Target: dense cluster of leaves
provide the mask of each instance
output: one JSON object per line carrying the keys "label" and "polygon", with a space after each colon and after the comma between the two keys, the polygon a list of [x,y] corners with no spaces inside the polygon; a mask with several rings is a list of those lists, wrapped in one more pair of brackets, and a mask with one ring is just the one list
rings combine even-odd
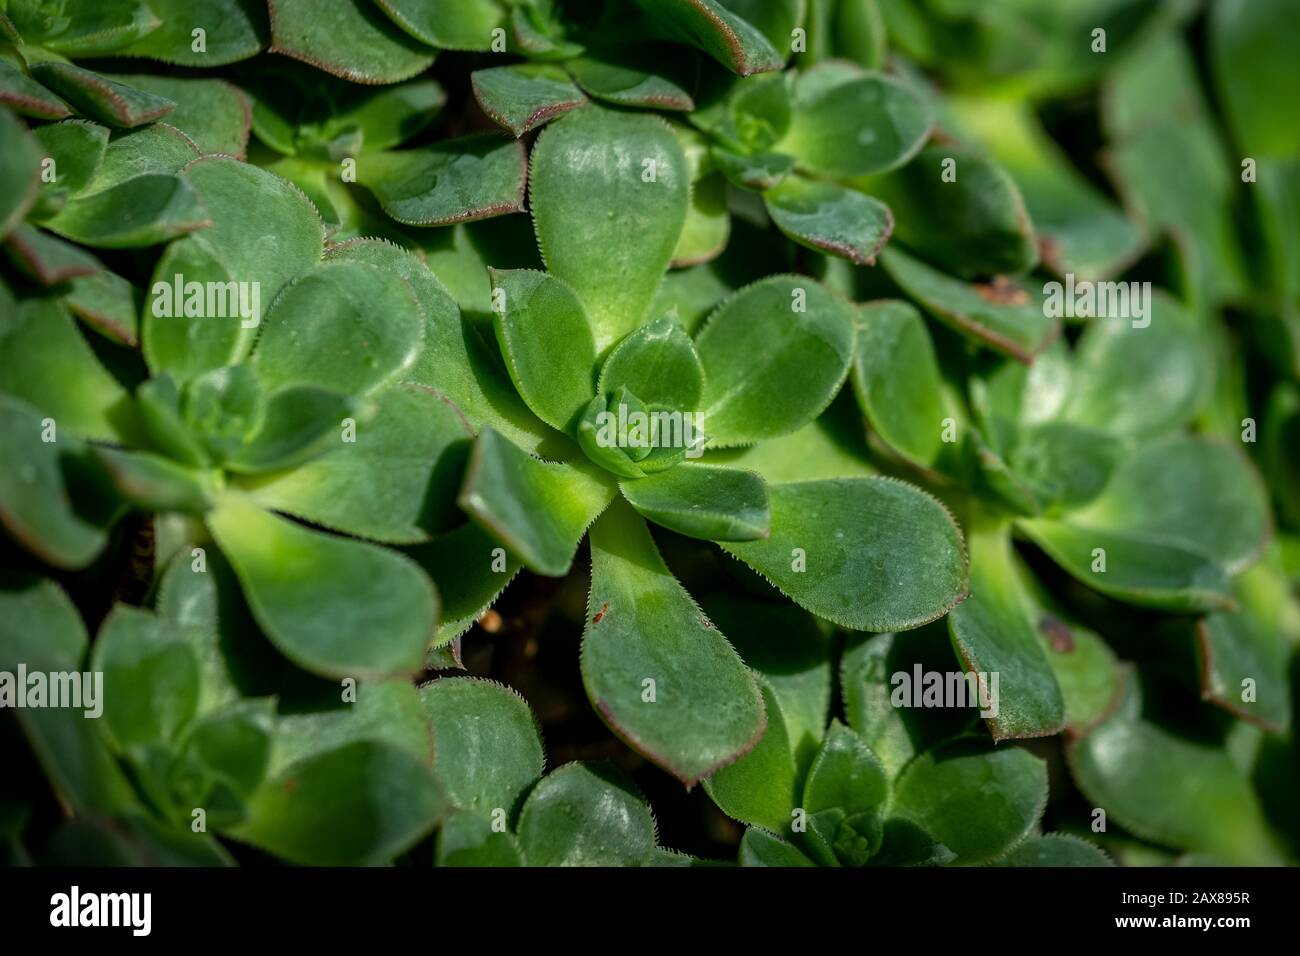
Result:
{"label": "dense cluster of leaves", "polygon": [[[265,854],[302,864],[689,865],[702,858],[665,847],[638,784],[668,774],[714,829],[690,849],[752,865],[1103,865],[1120,862],[1290,863],[1297,857],[1294,651],[1300,640],[1300,139],[1295,122],[1300,5],[1296,0],[1008,0],[457,0],[0,0],[0,672],[102,673],[102,719],[72,708],[22,707],[0,730],[11,785],[0,797],[0,848],[12,860],[227,864]],[[577,616],[514,578],[589,586],[575,674],[526,688],[540,715],[576,687],[617,741],[564,752],[613,757],[548,767],[537,717],[519,694],[487,678],[455,675],[514,605],[522,643]],[[1154,282],[1137,316],[1057,319],[1045,283]],[[998,676],[997,710],[899,705],[898,676]],[[683,440],[609,440],[608,422],[628,415],[700,426]]]}

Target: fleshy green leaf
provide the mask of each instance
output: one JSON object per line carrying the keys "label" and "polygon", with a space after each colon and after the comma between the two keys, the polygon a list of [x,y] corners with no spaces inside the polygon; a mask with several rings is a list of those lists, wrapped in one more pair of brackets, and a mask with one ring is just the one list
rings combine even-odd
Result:
{"label": "fleshy green leaf", "polygon": [[[122,51],[122,55],[143,57],[177,65],[211,68],[252,57],[266,47],[270,35],[265,6],[253,0],[148,0],[149,5],[162,21],[160,25]],[[195,50],[193,31],[197,26],[205,30],[203,50]]]}
{"label": "fleshy green leaf", "polygon": [[1141,702],[1135,682],[1130,675],[1126,700],[1114,713],[1067,751],[1073,777],[1086,796],[1117,822],[1140,837],[1181,849],[1209,852],[1237,865],[1278,864],[1278,852],[1263,818],[1255,791],[1225,750],[1174,733],[1141,717]]}
{"label": "fleshy green leaf", "polygon": [[724,636],[712,625],[665,566],[642,520],[621,503],[610,510],[591,528],[592,584],[581,656],[583,679],[589,698],[604,720],[631,746],[690,786],[749,751],[760,739],[766,722],[761,697],[753,678]]}
{"label": "fleshy green leaf", "polygon": [[491,49],[494,31],[504,25],[504,12],[498,0],[458,0],[454,3],[428,3],[423,0],[376,0],[381,9],[402,29],[429,46],[451,50],[487,51]]}
{"label": "fleshy green leaf", "polygon": [[992,748],[975,739],[959,739],[922,753],[899,775],[890,812],[913,822],[956,854],[955,862],[964,865],[978,864],[997,856],[1023,839],[1037,822],[1045,805],[1047,794],[1047,773],[1044,761],[1017,747]]}
{"label": "fleshy green leaf", "polygon": [[138,290],[129,282],[116,274],[107,270],[74,279],[64,301],[73,314],[110,340],[133,348],[138,345],[138,319],[141,297]]}
{"label": "fleshy green leaf", "polygon": [[695,109],[692,94],[695,85],[697,65],[694,59],[682,57],[670,48],[643,45],[638,43],[593,50],[566,62],[565,66],[581,89],[593,98],[624,106],[685,111]]}
{"label": "fleshy green leaf", "polygon": [[5,106],[20,114],[43,120],[61,120],[71,115],[71,110],[66,102],[37,82],[16,66],[4,60],[0,60],[0,106]]}
{"label": "fleshy green leaf", "polygon": [[[85,698],[86,686],[83,682],[82,709],[63,707],[22,707],[13,711],[60,802],[79,813],[118,812],[137,805],[136,794],[107,748],[100,719],[87,719],[86,712],[96,710],[95,702]],[[81,672],[87,646],[86,632],[76,608],[55,583],[21,572],[11,572],[0,582],[0,669],[15,675],[21,663],[31,671]]]}
{"label": "fleshy green leaf", "polygon": [[1063,417],[1123,436],[1154,438],[1171,431],[1192,419],[1207,396],[1210,386],[1209,357],[1193,316],[1167,294],[1159,293],[1145,301],[1142,317],[1091,320],[1076,347],[1074,375],[1075,384]]}
{"label": "fleshy green leaf", "polygon": [[568,285],[553,276],[530,270],[490,271],[494,292],[503,298],[493,317],[493,326],[512,381],[531,410],[544,421],[562,431],[571,431],[594,394],[596,353],[592,330],[582,303]]}
{"label": "fleshy green leaf", "polygon": [[737,761],[718,770],[704,781],[703,785],[710,798],[730,817],[753,826],[760,826],[777,833],[788,833],[796,800],[796,768],[781,707],[769,683],[761,678],[757,681],[762,694],[767,723],[763,736],[756,746]]}
{"label": "fleshy green leaf", "polygon": [[208,446],[230,470],[244,474],[257,474],[290,468],[327,452],[335,442],[341,441],[349,419],[355,423],[358,417],[366,419],[355,400],[338,392],[312,385],[288,385],[267,398],[256,428],[251,434],[241,434],[238,451],[225,452]]}
{"label": "fleshy green leaf", "polygon": [[60,437],[71,436],[117,442],[135,435],[136,423],[128,392],[100,364],[85,337],[61,303],[51,299],[27,299],[14,311],[0,314],[0,346],[7,360],[0,364],[0,391],[24,400],[55,422]]}
{"label": "fleshy green leaf", "polygon": [[175,108],[175,103],[165,97],[141,90],[72,64],[52,61],[32,63],[32,77],[62,97],[87,118],[116,127],[132,128],[161,119]]}
{"label": "fleshy green leaf", "polygon": [[24,223],[17,226],[9,235],[6,251],[10,260],[22,271],[45,287],[54,287],[80,277],[92,275],[102,270],[102,265],[91,255],[78,247]]}
{"label": "fleshy green leaf", "polygon": [[296,664],[324,676],[355,677],[411,673],[421,668],[424,651],[434,635],[438,603],[432,584],[416,565],[399,555],[373,545],[312,531],[267,513],[243,497],[233,493],[220,499],[208,518],[209,527],[236,570],[254,614],[272,642]]}
{"label": "fleshy green leaf", "polygon": [[799,167],[815,173],[840,177],[881,173],[901,166],[918,153],[931,131],[932,119],[926,102],[900,81],[875,73],[860,74],[843,73],[832,65],[809,70],[796,82],[790,129],[777,148],[796,157]]}
{"label": "fleshy green leaf", "polygon": [[[248,820],[230,829],[230,835],[294,862],[309,865],[373,865],[388,862],[431,830],[445,809],[445,801],[430,770],[407,752],[379,741],[359,740],[304,759],[263,784],[248,802]],[[328,840],[321,839],[321,833],[331,834]]]}
{"label": "fleshy green leaf", "polygon": [[911,305],[900,301],[888,300],[864,304],[858,308],[856,340],[853,361],[853,384],[858,403],[874,431],[893,449],[915,463],[925,466],[933,465],[941,452],[945,410],[941,390],[941,379],[933,344],[921,316]]}
{"label": "fleshy green leaf", "polygon": [[543,462],[528,455],[492,429],[484,428],[477,438],[459,499],[460,507],[517,555],[530,570],[557,577],[567,573],[583,533],[614,497],[612,484],[572,465]]}
{"label": "fleshy green leaf", "polygon": [[741,866],[750,867],[811,867],[816,865],[795,847],[783,840],[761,829],[751,828],[746,830],[740,844],[739,861]]}
{"label": "fleshy green leaf", "polygon": [[[241,313],[240,287],[228,285],[235,279],[203,233],[171,243],[158,261],[143,316],[142,346],[145,359],[153,373],[165,372],[180,383],[237,361],[251,345],[255,331],[253,322],[260,322],[261,291],[257,295],[258,315],[252,315],[252,286],[246,287],[242,301],[250,315],[246,319]],[[194,301],[201,306],[193,310],[186,308],[189,297],[184,288],[194,282],[201,296]],[[212,289],[212,315],[208,314],[208,289]]]}
{"label": "fleshy green leaf", "polygon": [[616,112],[589,104],[551,124],[540,136],[531,156],[531,202],[538,241],[550,272],[574,288],[591,318],[599,353],[641,324],[677,245],[689,201],[689,170],[684,151],[670,128],[656,116]]}
{"label": "fleshy green leaf", "polygon": [[438,831],[435,855],[436,865],[452,867],[517,867],[522,865],[521,852],[516,839],[510,832],[497,830],[491,821],[474,813],[453,811],[442,823]]}
{"label": "fleshy green leaf", "polygon": [[697,464],[684,464],[646,477],[624,481],[620,486],[626,499],[642,516],[655,523],[691,537],[719,541],[747,541],[765,537],[769,532],[770,512],[766,485],[756,473],[728,467]]}
{"label": "fleshy green leaf", "polygon": [[545,759],[537,722],[525,701],[516,693],[499,684],[475,678],[444,677],[419,688],[424,711],[434,733],[435,769],[453,804],[489,819],[502,810],[509,821],[522,794],[542,775]]}
{"label": "fleshy green leaf", "polygon": [[435,53],[395,26],[371,0],[340,0],[323,8],[312,0],[268,0],[272,43],[269,51],[297,59],[334,75],[353,82],[376,85],[395,83],[421,73],[434,62]]}
{"label": "fleshy green leaf", "polygon": [[58,441],[43,441],[43,433],[48,431],[39,411],[8,395],[0,395],[0,450],[10,466],[0,471],[0,524],[12,538],[53,566],[73,568],[87,566],[103,548],[107,539],[106,531],[117,502],[105,497],[81,442],[67,436]]}
{"label": "fleshy green leaf", "polygon": [[167,123],[182,131],[205,153],[223,153],[243,158],[247,147],[251,118],[250,106],[246,96],[233,84],[217,79],[197,79],[133,74],[116,78],[134,87],[169,99],[178,105],[167,116]]}
{"label": "fleshy green leaf", "polygon": [[1059,732],[1065,721],[1065,703],[1045,651],[1013,557],[1008,526],[993,524],[967,527],[972,567],[970,584],[971,596],[953,611],[948,619],[953,645],[965,669],[968,701],[981,707],[994,740],[1047,736]]}
{"label": "fleshy green leaf", "polygon": [[0,178],[7,184],[0,202],[0,240],[9,235],[31,208],[36,198],[40,180],[42,152],[39,144],[7,109],[0,108]]}
{"label": "fleshy green leaf", "polygon": [[860,736],[834,719],[820,749],[812,764],[803,791],[803,807],[810,815],[828,809],[841,809],[848,816],[877,810],[888,797],[889,783],[883,767]]}
{"label": "fleshy green leaf", "polygon": [[472,435],[459,411],[444,396],[424,386],[406,383],[389,388],[377,397],[374,416],[359,426],[356,443],[334,443],[326,453],[291,470],[244,483],[244,487],[263,505],[345,533],[389,543],[415,543],[453,522],[454,502]]}
{"label": "fleshy green leaf", "polygon": [[574,763],[558,768],[542,780],[531,792],[519,816],[518,839],[528,866],[635,866],[647,864],[656,844],[655,821],[631,782],[611,765]]}
{"label": "fleshy green leaf", "polygon": [[439,585],[443,597],[442,620],[435,642],[435,649],[451,642],[467,631],[493,603],[520,569],[520,561],[506,552],[487,531],[472,521],[408,552]]}
{"label": "fleshy green leaf", "polygon": [[892,479],[845,479],[774,484],[769,488],[772,516],[770,537],[760,541],[722,544],[723,548],[751,566],[802,607],[841,626],[856,630],[884,631],[912,628],[936,619],[954,608],[967,594],[967,559],[959,530],[942,505],[919,489]]}
{"label": "fleshy green leaf", "polygon": [[725,178],[718,174],[708,174],[692,184],[691,201],[678,243],[674,250],[671,263],[674,269],[711,261],[724,252],[730,235],[730,215],[727,205],[727,187]]}
{"label": "fleshy green leaf", "polygon": [[1101,497],[1085,508],[1070,515],[1070,520],[1083,526],[1121,530],[1134,535],[1178,543],[1213,557],[1231,575],[1244,569],[1261,555],[1271,528],[1267,492],[1250,462],[1237,448],[1201,437],[1179,436],[1156,442],[1145,442],[1119,465]]}
{"label": "fleshy green leaf", "polygon": [[191,183],[180,177],[168,174],[145,174],[130,179],[112,188],[72,200],[44,224],[48,229],[74,241],[97,248],[118,249],[156,245],[212,224],[208,212],[198,192]]}
{"label": "fleshy green leaf", "polygon": [[[710,155],[727,180],[738,186],[753,190],[768,190],[774,188],[786,178],[794,168],[794,158],[785,154],[768,152],[754,154],[737,152],[715,145]],[[833,188],[833,184],[824,184],[829,188]]]}
{"label": "fleshy green leaf", "polygon": [[471,83],[475,99],[486,115],[518,137],[535,128],[584,104],[586,100],[582,93],[570,80],[562,68],[548,64],[518,64],[479,70],[471,73]]}
{"label": "fleshy green leaf", "polygon": [[[870,182],[870,190],[890,206],[898,220],[894,238],[941,270],[968,279],[984,275],[1025,273],[1038,263],[1038,243],[1018,188],[1004,168],[984,155],[947,145],[928,147],[903,168],[882,180]],[[955,170],[955,181],[945,176],[946,167]]]}
{"label": "fleshy green leaf", "polygon": [[1061,521],[1039,519],[1019,522],[1018,526],[1057,563],[1078,580],[1096,590],[1127,603],[1174,611],[1228,610],[1233,606],[1227,575],[1221,565],[1203,553],[1173,539],[1151,536],[1121,528],[1116,530],[1090,528]]}
{"label": "fleshy green leaf", "polygon": [[632,332],[611,351],[601,370],[597,391],[602,394],[615,392],[624,386],[648,405],[686,411],[697,408],[703,388],[704,373],[693,343],[679,323],[671,316],[663,316]]}
{"label": "fleshy green leaf", "polygon": [[1103,867],[1113,865],[1108,857],[1100,850],[1085,840],[1064,834],[1047,834],[1027,838],[1003,856],[994,861],[993,865],[1007,867]]}
{"label": "fleshy green leaf", "polygon": [[492,134],[478,134],[407,151],[372,154],[358,159],[357,178],[373,192],[386,213],[400,223],[417,226],[441,226],[523,211],[528,161],[521,143]]}
{"label": "fleshy green leaf", "polygon": [[847,259],[858,265],[871,265],[893,231],[894,219],[889,207],[877,200],[854,190],[831,183],[817,182],[790,176],[764,194],[767,209],[777,227],[792,240],[809,248]]}
{"label": "fleshy green leaf", "polygon": [[158,618],[139,609],[118,604],[106,619],[95,642],[91,663],[94,670],[104,674],[104,712],[107,730],[117,747],[122,751],[133,752],[140,748],[165,745],[174,740],[185,725],[196,714],[199,688],[199,670],[193,650]]}
{"label": "fleshy green leaf", "polygon": [[284,286],[321,259],[325,235],[317,212],[301,191],[285,180],[260,168],[225,157],[206,157],[195,161],[185,171],[183,176],[197,187],[213,224],[201,234],[235,281],[260,283],[260,300],[268,309]]}
{"label": "fleshy green leaf", "polygon": [[795,276],[774,276],[739,291],[718,307],[698,334],[695,342],[706,377],[701,407],[704,430],[715,445],[745,444],[790,433],[818,416],[830,402],[847,375],[853,351],[853,312],[848,304],[812,280]]}
{"label": "fleshy green leaf", "polygon": [[698,48],[741,76],[782,69],[784,57],[756,25],[734,12],[720,0],[636,0],[637,4],[675,37]]}
{"label": "fleshy green leaf", "polygon": [[192,471],[174,463],[169,459],[146,452],[136,452],[104,447],[93,447],[92,451],[120,499],[143,510],[201,513],[208,508],[213,487],[205,474]]}
{"label": "fleshy green leaf", "polygon": [[423,342],[424,326],[420,309],[411,288],[396,275],[359,262],[325,262],[287,287],[269,310],[253,358],[268,392],[290,385],[314,385],[351,395],[365,394],[396,378],[415,362]]}
{"label": "fleshy green leaf", "polygon": [[942,273],[894,248],[883,251],[881,262],[895,281],[937,318],[986,346],[1028,364],[1061,333],[1060,321],[1047,316],[1038,295],[1011,280],[989,283],[967,283]]}

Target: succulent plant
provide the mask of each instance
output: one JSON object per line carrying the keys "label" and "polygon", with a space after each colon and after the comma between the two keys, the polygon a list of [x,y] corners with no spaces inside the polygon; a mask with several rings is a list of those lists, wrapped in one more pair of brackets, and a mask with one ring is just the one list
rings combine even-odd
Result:
{"label": "succulent plant", "polygon": [[1300,142],[1293,119],[1300,6],[1295,0],[1024,0],[995,4],[924,0],[0,0],[0,704],[4,704],[0,853],[11,862],[678,866],[731,860],[752,867],[1296,862],[1295,646],[1300,640]]}

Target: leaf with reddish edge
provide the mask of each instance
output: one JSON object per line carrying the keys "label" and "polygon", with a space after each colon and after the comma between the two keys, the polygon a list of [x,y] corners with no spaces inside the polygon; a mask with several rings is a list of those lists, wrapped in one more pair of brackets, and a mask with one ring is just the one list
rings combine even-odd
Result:
{"label": "leaf with reddish edge", "polygon": [[140,90],[69,63],[47,61],[32,64],[33,77],[66,100],[80,112],[91,119],[118,127],[137,127],[160,119],[174,109],[175,103],[170,99]]}
{"label": "leaf with reddish edge", "polygon": [[470,78],[475,99],[486,115],[499,125],[509,130],[517,138],[561,115],[581,106],[588,100],[570,80],[561,67],[549,64],[532,64],[524,63],[475,71]]}
{"label": "leaf with reddish edge", "polygon": [[400,29],[369,0],[339,0],[323,5],[314,0],[269,0],[271,51],[300,60],[334,75],[357,83],[380,85],[399,82],[424,71],[434,62],[436,53]]}
{"label": "leaf with reddish edge", "polygon": [[663,562],[644,522],[625,503],[617,503],[591,528],[592,584],[580,664],[588,697],[607,724],[634,749],[684,782],[688,788],[749,752],[763,736],[767,719],[756,681],[727,640],[705,616]]}

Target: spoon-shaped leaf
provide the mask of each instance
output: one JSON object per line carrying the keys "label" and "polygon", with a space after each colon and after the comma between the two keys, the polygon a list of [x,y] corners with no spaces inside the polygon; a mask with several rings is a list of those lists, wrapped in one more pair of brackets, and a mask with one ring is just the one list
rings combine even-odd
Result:
{"label": "spoon-shaped leaf", "polygon": [[373,545],[310,530],[264,511],[240,494],[232,493],[220,499],[208,518],[209,528],[236,570],[255,617],[277,648],[298,665],[323,676],[346,677],[383,676],[417,671],[422,665],[424,651],[435,631],[438,601],[432,584],[416,565],[400,555]]}
{"label": "spoon-shaped leaf", "polygon": [[358,179],[374,193],[386,213],[398,222],[418,226],[441,226],[523,211],[528,164],[522,143],[491,134],[478,134],[439,142],[419,149],[363,156],[357,163]]}
{"label": "spoon-shaped leaf", "polygon": [[268,397],[256,428],[251,434],[241,434],[238,450],[228,457],[217,455],[228,469],[234,472],[253,475],[289,469],[324,454],[343,440],[345,429],[362,417],[360,427],[364,428],[369,420],[356,399],[316,385],[288,385]]}
{"label": "spoon-shaped leaf", "polygon": [[72,200],[44,224],[48,229],[74,241],[97,248],[137,248],[159,244],[210,225],[212,221],[197,190],[184,178],[167,174],[147,174],[132,178],[110,189]]}
{"label": "spoon-shaped leaf", "polygon": [[117,605],[106,618],[95,641],[91,662],[93,670],[104,673],[104,713],[107,730],[118,750],[128,752],[151,745],[163,745],[171,742],[196,713],[199,689],[199,672],[196,658],[190,646],[170,629],[166,622],[143,610],[125,605]]}
{"label": "spoon-shaped leaf", "polygon": [[102,367],[75,321],[59,301],[51,299],[26,299],[17,309],[0,314],[0,346],[7,360],[0,364],[0,392],[22,399],[53,420],[57,428],[56,440],[69,435],[118,443],[135,436],[136,422],[128,393],[116,379]]}
{"label": "spoon-shaped leaf", "polygon": [[12,538],[50,564],[67,568],[82,567],[90,563],[105,545],[111,512],[98,514],[93,506],[98,495],[85,496],[96,487],[86,487],[87,474],[92,474],[82,443],[67,437],[53,443],[41,440],[47,426],[40,412],[16,398],[0,394],[0,449],[8,466],[0,471],[0,524]]}
{"label": "spoon-shaped leaf", "polygon": [[1060,334],[1060,320],[1048,317],[1037,294],[1011,280],[1003,279],[989,283],[967,283],[943,273],[891,246],[882,255],[880,260],[896,283],[939,319],[986,346],[1028,364]]}
{"label": "spoon-shaped leaf", "polygon": [[[889,205],[897,219],[896,239],[940,269],[966,279],[992,274],[1022,274],[1038,264],[1038,242],[1017,185],[1001,165],[980,153],[948,145],[927,147],[911,162],[891,175],[869,183],[869,190]],[[955,181],[944,175],[947,168],[956,169]]]}
{"label": "spoon-shaped leaf", "polygon": [[116,127],[132,128],[156,121],[169,113],[176,106],[172,100],[128,85],[70,63],[45,61],[32,64],[32,77],[62,97],[87,118]]}
{"label": "spoon-shaped leaf", "polygon": [[260,283],[260,302],[268,309],[287,282],[305,272],[321,259],[325,235],[318,213],[301,191],[284,179],[253,166],[227,157],[206,157],[193,162],[182,175],[197,187],[213,224],[203,232],[203,238],[236,281]]}
{"label": "spoon-shaped leaf", "polygon": [[763,194],[767,209],[777,227],[792,240],[809,248],[847,259],[858,265],[871,265],[894,229],[894,217],[887,205],[857,191],[831,183],[815,182],[797,177],[789,177]]}
{"label": "spoon-shaped leaf", "polygon": [[[87,719],[85,711],[94,709],[83,696],[84,709],[61,707],[18,707],[13,712],[61,803],[80,813],[115,813],[139,804],[135,792],[107,747],[100,719]],[[56,584],[23,572],[11,572],[0,585],[0,669],[15,675],[21,663],[31,671],[81,672],[88,644],[85,629],[77,609]]]}
{"label": "spoon-shaped leaf", "polygon": [[[209,68],[239,61],[254,56],[266,47],[270,36],[266,11],[262,4],[239,0],[148,0],[150,7],[161,21],[160,25],[120,52],[128,56],[139,56],[172,64]],[[193,32],[196,25],[205,30],[203,48],[196,51]]]}
{"label": "spoon-shaped leaf", "polygon": [[[158,261],[143,314],[143,355],[153,373],[166,373],[177,382],[181,383],[238,361],[251,345],[256,332],[251,319],[242,319],[237,285],[234,297],[227,294],[233,277],[203,233],[171,243]],[[195,288],[202,289],[201,308],[185,309],[187,283],[200,283]],[[213,295],[213,313],[227,313],[207,315],[207,288],[221,289],[223,306]],[[251,295],[243,301],[251,306]],[[177,295],[177,276],[181,279]]]}
{"label": "spoon-shaped leaf", "polygon": [[431,532],[447,528],[459,514],[453,507],[472,435],[460,412],[444,396],[423,386],[407,383],[390,387],[377,397],[375,414],[359,428],[356,443],[333,443],[326,453],[291,470],[244,483],[244,487],[263,505],[348,534],[393,544],[412,543],[427,540]]}
{"label": "spoon-shaped leaf", "polygon": [[1249,460],[1235,447],[1202,437],[1180,436],[1156,442],[1145,442],[1119,465],[1101,497],[1082,510],[1071,514],[1070,520],[1086,527],[1108,528],[1173,540],[1212,556],[1232,575],[1246,568],[1262,554],[1271,528],[1267,491]]}
{"label": "spoon-shaped leaf", "polygon": [[865,304],[859,307],[853,369],[853,384],[858,403],[874,431],[893,449],[911,461],[926,467],[933,465],[942,450],[942,424],[945,414],[939,369],[932,341],[920,315],[909,303],[893,300]]}
{"label": "spoon-shaped leaf", "polygon": [[781,707],[768,681],[758,678],[768,724],[762,738],[754,748],[735,762],[721,768],[703,782],[704,788],[715,804],[733,819],[779,833],[788,833],[796,800],[796,767]]}
{"label": "spoon-shaped leaf", "polygon": [[253,359],[268,392],[289,385],[316,385],[354,396],[370,392],[399,376],[415,362],[423,342],[424,320],[411,288],[400,277],[367,264],[343,261],[324,263],[288,286],[268,311]]}
{"label": "spoon-shaped leaf", "polygon": [[[985,717],[994,740],[1052,735],[1060,731],[1065,721],[1065,704],[1025,594],[1011,547],[1010,528],[995,522],[966,528],[972,566],[969,598],[953,611],[948,621],[954,647],[967,673],[967,689],[978,689],[978,705],[991,714]],[[996,688],[990,681],[997,674]]]}
{"label": "spoon-shaped leaf", "polygon": [[789,131],[776,149],[794,156],[802,169],[825,175],[843,177],[881,173],[901,166],[918,153],[931,131],[932,120],[928,104],[902,82],[879,74],[845,75],[832,66],[812,69],[800,77],[795,87],[795,102]]}
{"label": "spoon-shaped leaf", "polygon": [[848,816],[876,810],[885,802],[889,791],[889,783],[884,768],[860,736],[837,720],[832,720],[830,728],[810,769],[803,791],[803,807],[810,815],[828,809],[842,809]]}
{"label": "spoon-shaped leaf", "polygon": [[697,407],[703,388],[704,373],[693,342],[679,323],[671,316],[662,316],[631,333],[610,352],[601,370],[597,391],[602,394],[613,393],[624,386],[648,405],[688,411]]}
{"label": "spoon-shaped leaf", "polygon": [[570,80],[562,68],[548,64],[518,64],[475,71],[470,78],[475,99],[486,114],[494,121],[518,137],[585,103],[587,98]]}
{"label": "spoon-shaped leaf", "polygon": [[848,304],[813,280],[795,276],[774,276],[740,290],[717,308],[696,337],[696,345],[705,373],[705,387],[701,405],[704,430],[715,446],[745,444],[790,433],[822,413],[848,374],[853,348],[853,311]]}
{"label": "spoon-shaped leaf", "polygon": [[371,0],[342,0],[324,7],[310,0],[269,0],[271,43],[270,51],[297,59],[339,77],[358,83],[378,85],[400,82],[424,71],[434,62],[435,53],[398,28]]}
{"label": "spoon-shaped leaf", "polygon": [[530,195],[537,238],[549,271],[573,287],[591,317],[598,353],[641,324],[677,245],[689,201],[689,169],[682,147],[666,123],[654,116],[617,112],[590,105],[560,118],[542,133],[533,149]]}
{"label": "spoon-shaped leaf", "polygon": [[1117,822],[1140,837],[1177,848],[1207,852],[1238,865],[1277,864],[1279,855],[1263,818],[1255,791],[1226,750],[1178,735],[1141,717],[1141,700],[1134,676],[1129,674],[1126,699],[1115,712],[1067,751],[1072,775],[1083,793]]}
{"label": "spoon-shaped leaf", "polygon": [[1172,431],[1193,418],[1210,389],[1209,356],[1194,316],[1162,291],[1145,303],[1145,316],[1138,318],[1092,319],[1076,347],[1074,376],[1076,383],[1064,412],[1065,418],[1119,435],[1148,438]]}
{"label": "spoon-shaped leaf", "polygon": [[527,454],[492,429],[484,428],[477,438],[459,498],[461,508],[518,556],[531,571],[558,577],[568,572],[582,534],[614,497],[612,483],[587,470],[568,464],[543,462]]}
{"label": "spoon-shaped leaf", "polygon": [[524,792],[543,774],[545,758],[537,721],[526,703],[518,694],[503,685],[477,678],[445,677],[420,687],[423,710],[433,730],[435,753],[434,768],[454,805],[492,819],[501,810],[508,821]]}
{"label": "spoon-shaped leaf", "polygon": [[553,276],[532,270],[490,271],[494,291],[501,301],[493,316],[493,326],[510,375],[524,401],[539,418],[561,431],[570,431],[594,395],[596,355],[592,329],[581,301],[568,285]]}
{"label": "spoon-shaped leaf", "polygon": [[7,185],[0,199],[0,239],[6,237],[23,219],[36,199],[40,180],[42,153],[41,147],[9,110],[0,108],[0,177]]}
{"label": "spoon-shaped leaf", "polygon": [[1213,558],[1176,539],[1121,529],[1090,528],[1062,521],[1039,519],[1020,521],[1017,526],[1067,572],[1081,582],[1109,596],[1132,604],[1174,611],[1232,610],[1233,602],[1226,572]]}
{"label": "spoon-shaped leaf", "polygon": [[912,628],[939,618],[963,600],[967,593],[967,560],[959,529],[941,504],[919,489],[892,479],[847,479],[772,484],[769,490],[772,516],[770,537],[760,541],[725,543],[721,546],[760,573],[799,605],[841,626],[856,630],[886,631]]}
{"label": "spoon-shaped leaf", "polygon": [[559,768],[543,779],[531,792],[519,817],[518,840],[528,866],[637,866],[647,863],[656,846],[656,831],[652,815],[632,783],[612,765],[604,763],[572,763]]}
{"label": "spoon-shaped leaf", "polygon": [[402,29],[428,46],[451,50],[489,51],[491,47],[495,30],[503,26],[505,21],[502,5],[496,0],[458,0],[454,3],[428,3],[423,0],[375,0],[381,8]]}
{"label": "spoon-shaped leaf", "polygon": [[591,531],[592,583],[581,657],[583,680],[589,697],[604,720],[631,746],[690,786],[754,748],[766,727],[762,699],[753,678],[724,636],[712,625],[665,566],[644,523],[627,506],[619,504],[596,522]]}
{"label": "spoon-shaped leaf", "polygon": [[114,273],[105,270],[91,275],[74,279],[64,301],[72,313],[97,332],[114,342],[134,348],[139,345],[138,332],[141,294],[130,282]]}
{"label": "spoon-shaped leaf", "polygon": [[902,773],[895,787],[892,813],[914,823],[956,854],[955,863],[967,865],[985,862],[1020,842],[1038,821],[1047,800],[1047,767],[1041,759],[1018,747],[993,748],[974,738],[964,738],[940,745],[918,756]]}
{"label": "spoon-shaped leaf", "polygon": [[1102,867],[1114,865],[1101,850],[1084,840],[1068,835],[1054,833],[1029,837],[990,865],[1006,867]]}
{"label": "spoon-shaped leaf", "polygon": [[20,114],[43,120],[61,120],[71,115],[71,110],[66,102],[9,62],[0,59],[0,106],[5,106]]}
{"label": "spoon-shaped leaf", "polygon": [[591,50],[565,64],[578,86],[591,97],[623,106],[668,110],[688,111],[694,109],[693,93],[698,67],[694,58],[683,58],[670,48],[643,45],[638,43]]}
{"label": "spoon-shaped leaf", "polygon": [[248,99],[236,86],[219,79],[197,79],[134,74],[120,77],[121,81],[134,87],[172,100],[178,105],[167,116],[167,123],[182,131],[205,153],[222,153],[242,158],[246,152],[251,120],[251,111]]}
{"label": "spoon-shaped leaf", "polygon": [[719,541],[747,541],[765,537],[769,532],[770,512],[766,485],[756,473],[728,467],[697,464],[683,464],[643,478],[627,480],[620,484],[624,497],[644,517],[662,526],[691,537]]}
{"label": "spoon-shaped leaf", "polygon": [[784,57],[756,25],[735,12],[719,0],[636,0],[637,4],[675,37],[698,48],[741,76],[782,69]]}
{"label": "spoon-shaped leaf", "polygon": [[[431,830],[445,810],[445,800],[431,771],[408,752],[382,742],[362,739],[304,759],[263,784],[249,801],[247,820],[229,829],[229,835],[297,863],[309,865],[374,865],[389,862]],[[329,840],[321,840],[321,833],[330,833]]]}

